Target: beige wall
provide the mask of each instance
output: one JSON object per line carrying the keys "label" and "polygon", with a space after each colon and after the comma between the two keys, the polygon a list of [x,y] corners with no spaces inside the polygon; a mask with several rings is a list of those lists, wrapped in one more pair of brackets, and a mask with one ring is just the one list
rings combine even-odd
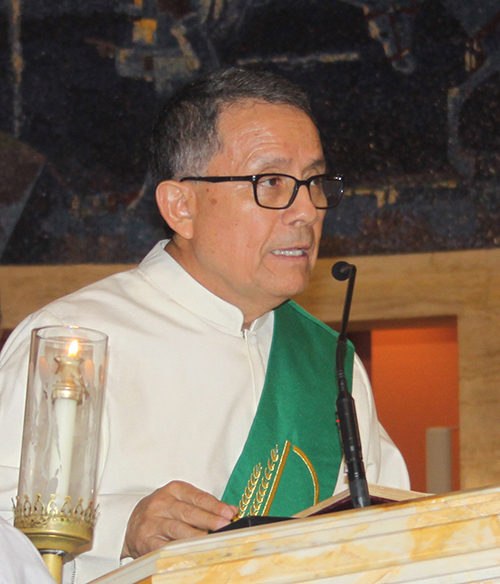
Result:
{"label": "beige wall", "polygon": [[124,265],[87,265],[53,266],[0,266],[0,302],[3,318],[2,326],[6,329],[12,329],[24,318],[53,300],[77,290],[82,287],[116,272],[122,271],[132,266]]}
{"label": "beige wall", "polygon": [[[358,274],[351,316],[353,328],[380,327],[399,320],[457,318],[459,347],[461,461],[462,489],[500,482],[500,249],[475,251],[355,258]],[[0,266],[0,293],[5,328],[13,328],[22,318],[51,300],[107,275],[128,268],[122,265],[102,266],[84,265],[31,267]],[[333,280],[330,271],[335,259],[323,259],[318,261],[310,288],[297,299],[307,309],[325,322],[334,323],[340,321],[346,285]]]}

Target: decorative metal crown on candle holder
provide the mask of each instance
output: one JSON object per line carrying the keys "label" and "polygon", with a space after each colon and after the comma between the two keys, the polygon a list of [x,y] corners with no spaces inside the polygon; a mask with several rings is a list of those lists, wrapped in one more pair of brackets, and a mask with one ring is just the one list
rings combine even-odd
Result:
{"label": "decorative metal crown on candle holder", "polygon": [[14,513],[14,525],[29,537],[42,554],[55,580],[61,582],[62,558],[66,553],[75,554],[91,543],[96,516],[95,491],[98,449],[106,364],[107,336],[97,331],[75,327],[56,327],[36,328],[32,334],[26,407],[18,493]]}

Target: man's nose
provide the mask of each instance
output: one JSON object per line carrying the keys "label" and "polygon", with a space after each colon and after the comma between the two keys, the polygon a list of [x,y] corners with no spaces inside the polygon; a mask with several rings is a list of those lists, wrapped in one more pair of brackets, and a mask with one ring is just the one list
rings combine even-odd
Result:
{"label": "man's nose", "polygon": [[315,222],[318,217],[318,210],[314,205],[311,198],[308,187],[305,185],[301,185],[298,190],[295,199],[290,207],[286,211],[287,218],[288,222],[300,221],[307,224]]}

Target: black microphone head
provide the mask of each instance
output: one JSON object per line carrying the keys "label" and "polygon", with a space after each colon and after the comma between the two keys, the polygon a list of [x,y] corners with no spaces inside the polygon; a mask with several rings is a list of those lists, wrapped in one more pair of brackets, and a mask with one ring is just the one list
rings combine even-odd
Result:
{"label": "black microphone head", "polygon": [[352,265],[345,261],[338,261],[333,265],[332,270],[332,274],[335,279],[339,281],[343,281],[348,279],[350,275],[351,271]]}

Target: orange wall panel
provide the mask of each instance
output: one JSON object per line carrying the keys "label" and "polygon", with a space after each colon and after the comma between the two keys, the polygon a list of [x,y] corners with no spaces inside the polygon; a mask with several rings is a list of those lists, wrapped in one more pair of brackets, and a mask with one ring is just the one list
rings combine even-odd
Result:
{"label": "orange wall panel", "polygon": [[[458,347],[456,326],[389,330],[373,330],[371,336],[371,377],[379,419],[404,456],[409,470],[412,490],[426,492],[426,428],[439,426],[459,427],[458,386]],[[452,489],[459,489],[458,462],[452,459]],[[459,452],[455,446],[455,458]]]}

